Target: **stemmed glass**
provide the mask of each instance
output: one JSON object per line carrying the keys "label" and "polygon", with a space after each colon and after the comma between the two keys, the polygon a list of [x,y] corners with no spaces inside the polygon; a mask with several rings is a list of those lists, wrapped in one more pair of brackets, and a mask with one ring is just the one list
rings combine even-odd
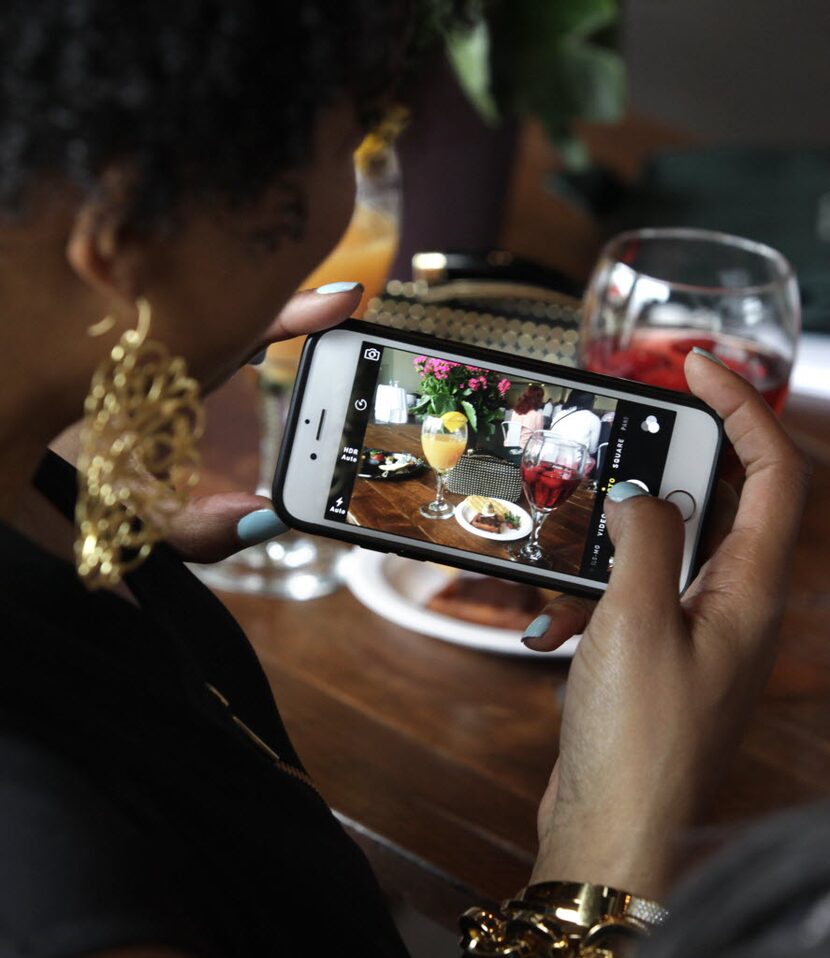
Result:
{"label": "stemmed glass", "polygon": [[421,442],[425,458],[436,474],[436,498],[419,509],[420,515],[429,519],[447,519],[453,517],[455,507],[444,498],[446,477],[452,470],[465,450],[468,436],[466,416],[459,412],[451,412],[441,416],[426,416],[423,422],[421,434]]}
{"label": "stemmed glass", "polygon": [[695,346],[708,350],[757,387],[777,414],[783,409],[800,326],[800,302],[797,282],[791,265],[779,252],[763,244],[722,233],[688,228],[657,228],[626,232],[607,243],[594,270],[586,292],[580,336],[580,359],[582,368],[687,392],[683,364],[687,353]]}
{"label": "stemmed glass", "polygon": [[525,445],[521,459],[522,487],[530,508],[533,522],[532,532],[524,544],[511,547],[508,551],[512,560],[548,567],[551,561],[539,544],[539,536],[543,525],[548,516],[571,496],[586,475],[589,459],[587,447],[579,443],[559,438],[541,430],[533,433]]}
{"label": "stemmed glass", "polygon": [[[370,298],[380,293],[396,253],[400,231],[401,194],[399,168],[390,136],[388,141],[377,135],[369,136],[355,156],[356,199],[353,217],[343,237],[327,258],[300,286],[308,289],[341,280],[355,280],[363,283],[365,291],[357,316]],[[195,573],[211,587],[229,591],[268,595],[296,599],[309,599],[333,592],[342,582],[341,560],[347,551],[330,540],[289,532],[274,540],[245,549],[230,558],[214,565],[194,566]],[[258,494],[269,497],[302,340],[296,339],[270,346],[264,362],[257,367],[260,444]]]}

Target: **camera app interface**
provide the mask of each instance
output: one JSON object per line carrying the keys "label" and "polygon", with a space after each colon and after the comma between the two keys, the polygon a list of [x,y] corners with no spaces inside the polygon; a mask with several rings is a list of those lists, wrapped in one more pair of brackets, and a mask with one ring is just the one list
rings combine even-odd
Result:
{"label": "camera app interface", "polygon": [[614,559],[603,512],[604,495],[616,481],[634,480],[652,494],[658,493],[675,419],[674,411],[571,387],[551,378],[531,379],[400,349],[363,342],[326,508],[326,518],[423,542],[568,575],[606,581]]}

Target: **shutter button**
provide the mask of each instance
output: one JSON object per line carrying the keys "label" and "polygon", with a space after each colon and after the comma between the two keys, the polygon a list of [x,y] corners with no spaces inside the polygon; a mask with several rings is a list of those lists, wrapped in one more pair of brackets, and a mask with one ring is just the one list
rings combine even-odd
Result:
{"label": "shutter button", "polygon": [[696,501],[686,490],[674,490],[665,496],[666,501],[672,502],[679,510],[684,521],[687,522],[693,517],[696,511]]}

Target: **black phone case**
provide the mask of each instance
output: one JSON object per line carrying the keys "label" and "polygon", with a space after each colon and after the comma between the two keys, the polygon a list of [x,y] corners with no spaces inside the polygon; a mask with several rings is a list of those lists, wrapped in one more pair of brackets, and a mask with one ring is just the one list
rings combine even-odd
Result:
{"label": "black phone case", "polygon": [[[707,523],[723,440],[723,422],[712,409],[696,397],[632,381],[612,377],[437,338],[429,335],[402,331],[350,319],[334,328],[353,331],[365,339],[387,338],[425,352],[441,352],[442,348],[473,360],[481,366],[510,364],[521,370],[546,376],[557,376],[597,389],[620,389],[620,384],[634,397],[657,399],[702,410],[714,420],[718,429],[718,443],[703,507],[703,518],[692,558],[688,579],[683,585],[684,591],[699,569],[699,549]],[[359,527],[343,524],[342,529],[297,519],[288,511],[282,498],[282,490],[288,463],[288,457],[297,427],[301,402],[316,344],[330,331],[325,331],[308,336],[301,355],[272,487],[272,499],[277,514],[293,529],[355,544],[365,548],[421,561],[436,561],[436,554],[419,546],[414,540],[405,544],[391,543],[384,549],[375,538],[367,541],[360,533]],[[448,556],[441,562],[461,569],[574,594],[597,598],[605,592],[604,588],[575,585],[550,571],[543,575],[534,573],[532,567],[518,564],[514,567],[494,569],[479,562],[472,555],[468,558]]]}

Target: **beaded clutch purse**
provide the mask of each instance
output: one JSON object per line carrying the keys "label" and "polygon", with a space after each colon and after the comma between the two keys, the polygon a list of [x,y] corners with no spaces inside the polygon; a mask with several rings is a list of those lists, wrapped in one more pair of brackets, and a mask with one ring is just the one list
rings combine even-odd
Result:
{"label": "beaded clutch purse", "polygon": [[471,451],[461,457],[455,467],[447,478],[447,488],[449,492],[464,495],[478,495],[490,498],[498,498],[517,503],[522,494],[521,475],[520,468],[488,453]]}

